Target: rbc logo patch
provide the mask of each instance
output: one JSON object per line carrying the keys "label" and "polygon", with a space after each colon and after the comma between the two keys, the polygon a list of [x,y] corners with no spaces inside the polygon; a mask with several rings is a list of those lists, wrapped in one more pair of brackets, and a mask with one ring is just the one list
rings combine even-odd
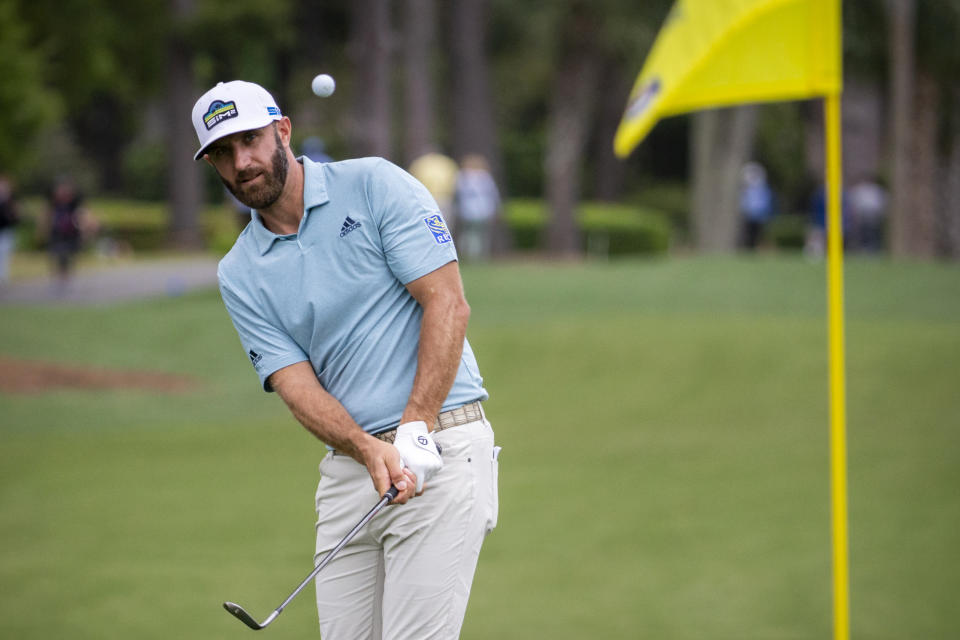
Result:
{"label": "rbc logo patch", "polygon": [[442,217],[439,213],[435,215],[424,218],[424,222],[433,235],[437,244],[444,244],[452,241],[452,237],[448,230]]}

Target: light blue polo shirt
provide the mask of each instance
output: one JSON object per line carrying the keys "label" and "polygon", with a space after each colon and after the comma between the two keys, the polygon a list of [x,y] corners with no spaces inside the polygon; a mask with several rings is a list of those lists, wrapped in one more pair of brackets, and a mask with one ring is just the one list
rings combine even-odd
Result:
{"label": "light blue polo shirt", "polygon": [[[426,189],[408,173],[382,158],[368,158],[320,164],[301,157],[304,170],[304,214],[297,234],[278,236],[264,227],[256,212],[218,268],[219,288],[240,340],[266,391],[271,391],[266,379],[278,369],[309,359],[322,386],[341,402],[357,423],[370,433],[397,426],[412,389],[416,367],[422,309],[404,285],[458,258],[454,246],[437,205]],[[472,349],[466,339],[457,375],[442,410],[447,410],[487,397]]]}

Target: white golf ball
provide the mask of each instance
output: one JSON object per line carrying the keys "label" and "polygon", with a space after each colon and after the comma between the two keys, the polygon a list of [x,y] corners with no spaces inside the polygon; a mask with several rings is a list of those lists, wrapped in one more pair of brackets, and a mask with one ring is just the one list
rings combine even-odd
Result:
{"label": "white golf ball", "polygon": [[314,94],[320,97],[328,97],[334,93],[335,87],[335,82],[331,75],[325,74],[320,74],[312,79],[311,87]]}

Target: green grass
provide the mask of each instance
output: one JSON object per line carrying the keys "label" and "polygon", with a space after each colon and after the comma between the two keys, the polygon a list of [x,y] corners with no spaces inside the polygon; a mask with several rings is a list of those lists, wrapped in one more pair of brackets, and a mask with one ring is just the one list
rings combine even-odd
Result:
{"label": "green grass", "polygon": [[[790,639],[831,637],[831,594],[824,268],[801,260],[760,258],[636,261],[581,265],[517,264],[465,267],[464,278],[473,313],[469,334],[491,393],[488,410],[502,446],[500,527],[486,540],[462,637],[541,638]],[[265,617],[311,566],[315,470],[323,449],[295,424],[277,398],[261,393],[215,292],[108,308],[4,307],[0,335],[0,355],[188,373],[198,381],[195,392],[173,396],[136,392],[61,392],[32,396],[0,395],[0,612],[10,638],[229,638],[247,632],[218,606],[232,598]],[[960,270],[954,267],[852,260],[846,271],[852,624],[855,639],[956,638],[960,628],[954,609],[960,586],[960,395],[957,390],[960,349]],[[268,631],[274,638],[316,637],[314,605],[308,592]]]}

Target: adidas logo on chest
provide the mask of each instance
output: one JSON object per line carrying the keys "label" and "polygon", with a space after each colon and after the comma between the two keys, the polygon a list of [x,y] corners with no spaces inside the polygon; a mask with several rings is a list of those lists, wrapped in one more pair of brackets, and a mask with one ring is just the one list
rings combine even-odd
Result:
{"label": "adidas logo on chest", "polygon": [[361,223],[354,220],[349,216],[347,216],[343,223],[339,234],[341,238],[345,236],[355,230],[361,227]]}

